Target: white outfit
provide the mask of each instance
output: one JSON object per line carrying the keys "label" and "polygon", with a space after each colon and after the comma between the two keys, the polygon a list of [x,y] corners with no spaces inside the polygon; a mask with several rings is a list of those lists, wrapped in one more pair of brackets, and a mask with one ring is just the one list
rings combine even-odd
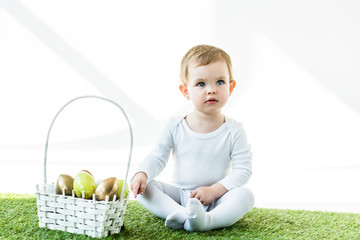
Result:
{"label": "white outfit", "polygon": [[[213,132],[205,134],[196,133],[189,128],[183,116],[171,118],[159,138],[152,152],[143,161],[138,170],[146,173],[148,178],[148,185],[143,196],[138,197],[139,202],[145,206],[152,213],[160,217],[165,218],[174,213],[177,218],[184,218],[184,229],[191,231],[201,230],[202,231],[220,227],[230,226],[238,220],[252,208],[254,203],[254,198],[250,190],[242,187],[250,178],[252,171],[252,165],[250,148],[242,124],[225,116],[225,123]],[[189,201],[190,191],[202,186],[210,186],[215,183],[220,183],[229,191],[211,204],[204,207],[208,219],[206,228],[189,227],[188,220],[191,214],[191,210],[185,208]],[[171,150],[175,160],[174,174],[170,185],[153,180],[166,166]],[[199,203],[192,201],[192,205],[196,208]],[[208,218],[212,214],[216,214],[216,217]],[[221,205],[224,200],[228,203]]]}

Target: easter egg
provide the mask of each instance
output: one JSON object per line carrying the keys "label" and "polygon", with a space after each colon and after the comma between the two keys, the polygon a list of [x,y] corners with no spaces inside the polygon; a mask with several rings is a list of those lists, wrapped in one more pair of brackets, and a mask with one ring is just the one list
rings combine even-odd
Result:
{"label": "easter egg", "polygon": [[64,191],[65,195],[70,196],[72,195],[73,185],[74,179],[72,176],[65,174],[60,174],[58,178],[56,183],[56,187],[55,190],[56,194],[62,194],[64,188]]}
{"label": "easter egg", "polygon": [[109,196],[109,198],[111,201],[116,193],[117,193],[118,189],[118,183],[117,178],[113,177],[111,177],[102,181],[98,184],[96,188],[95,193],[96,200],[100,200],[101,201],[106,199],[106,196]]}
{"label": "easter egg", "polygon": [[73,188],[76,196],[80,198],[82,198],[82,193],[84,190],[84,198],[87,199],[91,199],[93,194],[94,194],[96,188],[96,184],[94,179],[91,173],[83,170],[75,177],[73,184]]}
{"label": "easter egg", "polygon": [[[121,194],[122,189],[124,181],[125,180],[120,179],[118,180],[118,184],[119,188],[118,186],[117,198],[119,199]],[[124,194],[124,198],[126,198],[129,192],[129,187],[127,182],[125,185]]]}
{"label": "easter egg", "polygon": [[95,179],[91,172],[90,172],[87,170],[81,170],[81,172],[85,172],[89,174],[93,179]]}

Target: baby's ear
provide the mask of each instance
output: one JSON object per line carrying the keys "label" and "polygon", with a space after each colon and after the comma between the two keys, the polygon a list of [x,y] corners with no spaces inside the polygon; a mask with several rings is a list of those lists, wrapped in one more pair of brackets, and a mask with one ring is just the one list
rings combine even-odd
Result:
{"label": "baby's ear", "polygon": [[179,84],[179,89],[182,93],[184,96],[184,97],[188,97],[189,96],[188,89],[185,87],[187,86],[185,86],[181,84],[180,86]]}
{"label": "baby's ear", "polygon": [[229,95],[231,95],[236,85],[236,81],[234,79],[230,84],[230,88]]}

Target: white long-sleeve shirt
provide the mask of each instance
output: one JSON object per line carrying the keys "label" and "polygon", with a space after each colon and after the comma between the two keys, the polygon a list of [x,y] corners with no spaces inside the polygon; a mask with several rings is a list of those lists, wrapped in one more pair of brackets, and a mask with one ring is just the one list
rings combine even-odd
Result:
{"label": "white long-sleeve shirt", "polygon": [[225,116],[225,123],[213,132],[205,134],[200,134],[191,130],[187,124],[183,116],[179,116],[170,119],[160,136],[152,151],[139,166],[138,171],[142,171],[146,173],[148,178],[148,182],[155,178],[163,170],[167,163],[171,150],[173,153],[173,158],[175,162],[172,183],[179,188],[191,190],[203,186],[209,186],[218,182],[222,184],[226,189],[230,190],[236,187],[243,186],[249,179],[252,173],[252,156],[242,124]]}

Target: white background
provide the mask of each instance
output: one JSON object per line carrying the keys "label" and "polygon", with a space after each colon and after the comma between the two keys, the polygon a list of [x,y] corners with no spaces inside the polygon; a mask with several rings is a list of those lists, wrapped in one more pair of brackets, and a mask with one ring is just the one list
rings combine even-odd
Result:
{"label": "white background", "polygon": [[[191,108],[178,89],[180,60],[189,48],[198,44],[210,44],[222,48],[231,55],[237,87],[223,113],[243,123],[253,152],[253,175],[247,186],[255,192],[257,207],[360,212],[360,85],[360,26],[360,4],[357,0],[253,1],[206,0],[198,1],[144,1],[90,1],[0,0],[0,192],[35,193],[35,184],[43,182],[43,166],[46,135],[50,124],[57,111],[72,98],[83,95],[98,95],[112,99],[121,104],[131,119],[135,139],[130,174],[149,151],[163,125],[170,116],[187,113]],[[48,182],[53,182],[60,173],[74,174],[83,169],[89,169],[98,179],[113,176],[124,177],[128,151],[128,132],[120,111],[107,103],[90,100],[80,100],[67,108],[56,121],[50,139],[48,161]],[[160,178],[165,179],[169,176],[172,164]]]}

